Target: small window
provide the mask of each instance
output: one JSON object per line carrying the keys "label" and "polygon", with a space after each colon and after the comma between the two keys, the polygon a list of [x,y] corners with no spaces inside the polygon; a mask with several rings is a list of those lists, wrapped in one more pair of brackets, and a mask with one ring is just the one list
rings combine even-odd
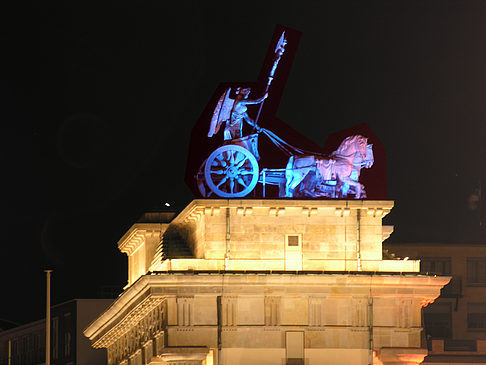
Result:
{"label": "small window", "polygon": [[437,302],[429,305],[423,309],[423,313],[425,332],[427,337],[434,338],[452,338],[452,318],[451,303]]}
{"label": "small window", "polygon": [[51,350],[52,358],[56,361],[59,357],[59,319],[58,317],[54,317],[51,321]]}
{"label": "small window", "polygon": [[467,283],[470,285],[486,285],[486,258],[467,258]]}
{"label": "small window", "polygon": [[451,258],[434,258],[424,257],[426,258],[421,258],[420,263],[420,272],[424,274],[447,275],[451,274]]}
{"label": "small window", "polygon": [[65,332],[64,335],[64,355],[65,357],[69,357],[71,354],[71,333],[69,332]]}
{"label": "small window", "polygon": [[287,245],[290,246],[299,246],[299,236],[297,235],[288,235],[287,238]]}
{"label": "small window", "polygon": [[481,330],[486,331],[486,303],[468,303],[467,308],[467,325],[468,329],[473,330]]}

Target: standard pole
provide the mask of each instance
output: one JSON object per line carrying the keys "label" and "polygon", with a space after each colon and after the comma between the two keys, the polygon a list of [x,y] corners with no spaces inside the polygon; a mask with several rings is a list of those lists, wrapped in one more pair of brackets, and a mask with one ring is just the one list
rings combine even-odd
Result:
{"label": "standard pole", "polygon": [[45,270],[46,274],[46,342],[46,349],[45,353],[46,357],[45,363],[46,365],[50,365],[50,328],[51,324],[50,313],[50,277],[52,270]]}

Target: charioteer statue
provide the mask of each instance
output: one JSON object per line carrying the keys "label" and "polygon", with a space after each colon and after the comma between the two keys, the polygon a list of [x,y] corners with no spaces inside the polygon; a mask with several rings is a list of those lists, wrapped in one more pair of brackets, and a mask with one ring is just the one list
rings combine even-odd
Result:
{"label": "charioteer statue", "polygon": [[240,138],[244,135],[242,133],[244,120],[246,122],[258,131],[260,129],[252,118],[247,113],[247,105],[261,104],[268,96],[268,92],[261,98],[255,100],[247,99],[252,89],[248,88],[236,88],[236,98],[232,100],[229,96],[232,88],[228,88],[220,99],[214,111],[210,126],[208,137],[211,137],[218,132],[223,122],[225,123],[224,134],[224,140],[228,140]]}
{"label": "charioteer statue", "polygon": [[[258,126],[258,122],[262,109],[264,101],[268,96],[268,92],[276,71],[279,62],[285,51],[285,47],[287,44],[287,40],[285,37],[285,32],[283,32],[279,40],[275,49],[275,56],[273,64],[269,74],[264,95],[261,98],[254,100],[247,99],[252,89],[248,88],[236,88],[236,98],[231,100],[230,96],[231,88],[228,88],[222,95],[217,104],[212,117],[208,137],[211,137],[218,132],[223,122],[225,122],[224,137],[225,141],[242,138],[243,121],[245,121],[250,125],[258,132],[262,131]],[[255,121],[247,114],[247,105],[254,105],[259,103],[259,109]]]}

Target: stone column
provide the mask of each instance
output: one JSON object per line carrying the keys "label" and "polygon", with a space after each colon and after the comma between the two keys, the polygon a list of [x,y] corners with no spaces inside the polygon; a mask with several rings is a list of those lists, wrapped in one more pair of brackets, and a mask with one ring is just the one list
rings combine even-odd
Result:
{"label": "stone column", "polygon": [[378,352],[378,359],[385,365],[414,365],[421,364],[428,353],[426,349],[418,348],[407,348],[381,348]]}

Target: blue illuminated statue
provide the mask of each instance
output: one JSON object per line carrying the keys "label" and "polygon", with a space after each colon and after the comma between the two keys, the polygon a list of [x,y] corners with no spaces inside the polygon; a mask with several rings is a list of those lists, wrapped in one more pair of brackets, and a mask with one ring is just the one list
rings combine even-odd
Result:
{"label": "blue illuminated statue", "polygon": [[[251,89],[238,87],[235,91],[234,96],[230,98],[231,88],[227,88],[218,100],[211,117],[208,137],[216,136],[224,122],[223,140],[222,145],[213,151],[202,164],[196,175],[197,186],[203,197],[241,198],[247,196],[254,191],[258,183],[262,184],[261,194],[264,199],[267,185],[278,185],[279,197],[294,198],[349,198],[362,199],[367,197],[364,187],[359,181],[361,168],[370,168],[374,161],[372,145],[367,143],[368,139],[360,134],[351,135],[344,139],[338,149],[329,155],[305,151],[286,142],[271,131],[258,125],[259,117],[280,60],[284,53],[287,42],[284,31],[278,41],[274,53],[273,63],[268,76],[264,95],[258,99],[249,99]],[[281,168],[264,168],[260,170],[259,163],[258,138],[263,133],[277,147],[289,157],[287,165]],[[248,113],[248,105],[260,105],[254,120]],[[252,134],[243,135],[243,123],[252,127]]]}
{"label": "blue illuminated statue", "polygon": [[[231,100],[230,96],[231,88],[227,89],[220,98],[213,113],[208,134],[208,137],[211,137],[218,132],[222,123],[225,121],[224,140],[238,139],[242,137],[243,120],[252,126],[256,131],[261,132],[257,124],[263,105],[264,100],[268,97],[268,91],[273,80],[279,62],[285,51],[285,47],[287,44],[287,40],[285,36],[285,32],[283,32],[280,37],[274,52],[274,61],[268,77],[264,96],[256,100],[247,99],[252,89],[248,88],[236,88],[236,98]],[[247,113],[247,105],[260,104],[260,106],[255,121],[251,119]]]}
{"label": "blue illuminated statue", "polygon": [[360,172],[362,167],[369,168],[373,165],[374,161],[372,149],[372,144],[367,144],[367,138],[360,135],[348,136],[341,144],[338,149],[328,156],[318,155],[310,155],[304,154],[291,156],[288,163],[285,171],[286,179],[285,197],[318,197],[345,198],[349,194],[353,194],[356,199],[361,199],[366,197],[364,187],[359,181]]}
{"label": "blue illuminated statue", "polygon": [[224,140],[229,140],[243,137],[243,121],[246,122],[258,131],[260,129],[248,114],[247,111],[247,105],[260,104],[269,96],[267,92],[262,98],[255,100],[247,99],[252,89],[248,88],[236,88],[236,98],[232,100],[229,96],[232,88],[228,88],[219,100],[212,117],[210,125],[210,130],[207,137],[211,137],[218,132],[223,122],[225,123],[224,136]]}

